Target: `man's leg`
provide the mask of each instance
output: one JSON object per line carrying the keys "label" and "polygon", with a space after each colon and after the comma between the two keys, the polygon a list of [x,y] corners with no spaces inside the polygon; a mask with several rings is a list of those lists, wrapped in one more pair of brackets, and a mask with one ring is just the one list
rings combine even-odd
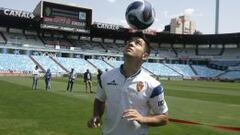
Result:
{"label": "man's leg", "polygon": [[89,84],[88,82],[89,85],[90,93],[93,93],[92,88],[92,83],[89,79]]}
{"label": "man's leg", "polygon": [[49,78],[48,83],[48,89],[51,89],[51,80]]}
{"label": "man's leg", "polygon": [[75,82],[71,81],[71,85],[70,92],[72,92],[73,84]]}
{"label": "man's leg", "polygon": [[88,92],[88,81],[86,81],[85,84],[85,90],[87,94]]}
{"label": "man's leg", "polygon": [[36,76],[35,83],[35,90],[37,90],[37,88],[38,78]]}
{"label": "man's leg", "polygon": [[69,91],[70,80],[69,82],[68,80],[67,91]]}
{"label": "man's leg", "polygon": [[48,81],[49,80],[45,79],[45,90],[49,89],[48,88]]}
{"label": "man's leg", "polygon": [[35,83],[35,77],[33,77],[32,82],[32,91],[34,89]]}

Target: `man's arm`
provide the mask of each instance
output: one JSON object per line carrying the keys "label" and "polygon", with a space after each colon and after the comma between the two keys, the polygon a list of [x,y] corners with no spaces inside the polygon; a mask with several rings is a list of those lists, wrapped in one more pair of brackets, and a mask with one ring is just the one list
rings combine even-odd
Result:
{"label": "man's arm", "polygon": [[123,112],[123,118],[125,118],[129,120],[133,120],[137,121],[142,124],[146,124],[150,126],[162,126],[167,124],[168,122],[168,114],[166,113],[161,114],[157,115],[142,116],[137,110],[133,109],[128,109]]}
{"label": "man's arm", "polygon": [[101,124],[101,118],[104,112],[105,106],[105,102],[103,102],[96,98],[94,102],[93,116],[92,117],[88,122],[88,127],[91,128],[95,128],[100,126]]}
{"label": "man's arm", "polygon": [[99,99],[95,98],[94,105],[93,117],[97,117],[101,118],[104,112],[105,106],[105,102],[100,101]]}
{"label": "man's arm", "polygon": [[163,126],[167,124],[168,122],[168,116],[165,112],[165,114],[155,115],[142,117],[144,118],[140,120],[140,123],[146,124],[150,126]]}

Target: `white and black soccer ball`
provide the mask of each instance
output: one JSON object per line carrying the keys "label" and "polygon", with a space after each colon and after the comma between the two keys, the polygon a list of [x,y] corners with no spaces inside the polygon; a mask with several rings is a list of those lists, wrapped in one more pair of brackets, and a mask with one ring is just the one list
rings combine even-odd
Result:
{"label": "white and black soccer ball", "polygon": [[125,15],[126,19],[127,22],[130,27],[137,30],[143,30],[149,27],[153,24],[155,17],[155,11],[151,4],[148,1],[144,0],[137,0],[139,1],[135,1],[128,5]]}

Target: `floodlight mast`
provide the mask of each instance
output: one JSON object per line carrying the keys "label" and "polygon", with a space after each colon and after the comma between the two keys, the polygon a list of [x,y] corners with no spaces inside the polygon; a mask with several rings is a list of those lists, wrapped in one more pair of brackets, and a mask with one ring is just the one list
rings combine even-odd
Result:
{"label": "floodlight mast", "polygon": [[216,0],[216,9],[215,13],[216,11],[215,18],[215,34],[218,34],[219,32],[219,0]]}

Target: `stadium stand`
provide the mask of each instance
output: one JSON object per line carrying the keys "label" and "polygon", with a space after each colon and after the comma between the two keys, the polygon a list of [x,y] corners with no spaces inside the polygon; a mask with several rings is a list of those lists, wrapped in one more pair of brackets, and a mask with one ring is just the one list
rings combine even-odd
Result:
{"label": "stadium stand", "polygon": [[102,60],[96,59],[88,59],[88,61],[92,63],[94,65],[99,69],[103,71],[105,71],[107,68],[109,70],[113,68],[113,67],[109,65]]}
{"label": "stadium stand", "polygon": [[[39,16],[42,12],[40,7],[45,4],[39,4],[32,13],[35,17],[29,17],[9,16],[4,14],[0,14],[1,21],[0,22],[0,71],[11,70],[22,72],[30,72],[36,64],[45,72],[49,67],[54,74],[65,74],[73,67],[77,73],[83,74],[88,68],[93,74],[97,74],[97,69],[105,70],[120,66],[123,62],[122,51],[129,37],[134,36],[135,33],[130,29],[118,25],[101,23],[102,28],[92,22],[92,9],[81,7],[70,7],[82,10],[86,15],[85,21],[79,20],[75,22],[66,16],[66,18],[60,16],[56,17],[48,16]],[[152,52],[147,62],[143,64],[145,70],[154,76],[165,77],[177,77],[185,79],[198,78],[212,78],[239,79],[240,63],[240,33],[220,34],[183,35],[158,32],[144,34],[148,38],[152,47]],[[69,5],[63,5],[59,6],[59,3],[55,3],[50,5],[57,9],[59,8],[62,15],[65,11],[70,10]],[[75,25],[68,23],[72,21]],[[78,19],[79,16],[72,16]],[[6,8],[1,8],[0,10],[4,10]],[[68,21],[63,21],[67,18]]]}
{"label": "stadium stand", "polygon": [[111,60],[106,61],[111,65],[116,68],[119,67],[120,67],[121,63],[122,65],[124,61],[121,61]]}
{"label": "stadium stand", "polygon": [[101,43],[103,47],[104,45],[104,47],[106,51],[106,52],[115,53],[119,53],[120,51],[120,50],[116,44],[112,43]]}
{"label": "stadium stand", "polygon": [[239,54],[240,50],[239,48],[227,48],[229,49],[225,49],[222,56],[221,57],[221,58],[226,59],[238,59],[239,61],[240,57],[240,52]]}
{"label": "stadium stand", "polygon": [[107,48],[106,50],[100,42],[93,42],[93,40],[90,44],[91,48],[91,51],[95,52],[97,50],[100,52],[105,53],[103,52],[107,52]]}
{"label": "stadium stand", "polygon": [[70,71],[71,68],[74,68],[77,73],[83,73],[88,69],[89,69],[91,73],[95,73],[96,75],[97,71],[95,67],[94,67],[89,63],[85,60],[80,58],[69,58],[59,57],[54,58],[62,65],[67,69]]}
{"label": "stadium stand", "polygon": [[236,60],[227,60],[222,59],[218,60],[214,60],[210,62],[210,64],[214,64],[220,66],[235,66],[239,64],[240,64],[240,61]]}
{"label": "stadium stand", "polygon": [[202,77],[211,78],[215,77],[224,72],[219,70],[213,69],[211,69],[205,66],[199,65],[193,65],[192,67],[196,70],[198,77]]}
{"label": "stadium stand", "polygon": [[57,74],[55,73],[63,74],[67,72],[65,71],[51,59],[50,60],[49,56],[31,56],[44,68],[45,72],[47,69],[50,69],[52,73],[53,73]]}
{"label": "stadium stand", "polygon": [[2,32],[0,32],[0,44],[5,44],[6,42],[4,38],[4,36]]}
{"label": "stadium stand", "polygon": [[44,44],[48,45],[53,46],[59,45],[60,47],[60,48],[64,49],[68,49],[73,46],[71,43],[64,39],[58,38],[45,37],[43,38]]}
{"label": "stadium stand", "polygon": [[5,71],[14,71],[23,73],[27,73],[31,72],[34,68],[35,66],[34,62],[32,61],[31,60],[28,56],[24,55],[7,54],[0,54],[0,70]]}
{"label": "stadium stand", "polygon": [[176,49],[177,55],[179,58],[192,58],[197,57],[195,51],[196,50],[190,49]]}
{"label": "stadium stand", "polygon": [[222,79],[224,79],[233,80],[240,79],[240,71],[231,71],[227,72],[223,74],[220,76],[218,76]]}
{"label": "stadium stand", "polygon": [[24,38],[23,34],[17,33],[3,33],[7,39],[7,44],[18,45],[23,45],[26,40]]}
{"label": "stadium stand", "polygon": [[190,66],[186,64],[187,65],[183,64],[164,64],[170,68],[174,69],[175,71],[187,78],[193,77],[197,76],[196,75],[192,70]]}
{"label": "stadium stand", "polygon": [[182,76],[182,75],[169,68],[163,64],[159,63],[151,63],[145,62],[143,65],[143,67],[150,71],[152,71],[152,73],[158,76],[162,76],[166,77],[170,76],[171,77],[178,77]]}
{"label": "stadium stand", "polygon": [[23,33],[3,33],[7,39],[7,44],[14,45],[22,46],[27,47],[43,48],[44,48],[44,46],[42,42],[40,40],[36,35],[25,35],[25,37]]}
{"label": "stadium stand", "polygon": [[95,53],[97,49],[99,52],[106,52],[106,51],[101,45],[99,42],[93,42],[85,40],[79,40],[77,41],[73,41],[77,47],[81,48],[81,50],[85,52],[90,52],[91,54],[91,52]]}

